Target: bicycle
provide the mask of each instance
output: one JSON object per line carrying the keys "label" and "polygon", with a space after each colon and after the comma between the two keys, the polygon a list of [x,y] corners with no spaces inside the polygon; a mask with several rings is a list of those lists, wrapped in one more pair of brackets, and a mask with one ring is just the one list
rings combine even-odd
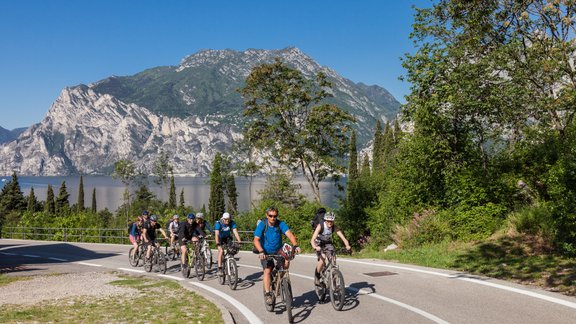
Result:
{"label": "bicycle", "polygon": [[133,246],[129,251],[128,258],[129,256],[129,264],[133,267],[137,267],[141,262],[143,265],[146,252],[145,245],[141,240],[138,240],[138,246],[135,252],[133,254],[134,248]]}
{"label": "bicycle", "polygon": [[212,252],[210,248],[208,240],[208,239],[212,236],[208,235],[204,237],[201,237],[201,245],[200,250],[205,260],[205,264],[206,270],[207,270],[211,269],[213,262]]}
{"label": "bicycle", "polygon": [[165,253],[168,258],[169,259],[173,261],[179,259],[180,257],[180,245],[177,239],[175,239],[173,243],[171,245],[167,245],[165,248]]}
{"label": "bicycle", "polygon": [[[187,252],[185,257],[187,261],[182,266],[182,276],[185,278],[189,278],[191,269],[194,268],[195,270],[196,276],[199,281],[205,280],[204,279],[206,271],[205,266],[205,261],[201,254],[200,250],[200,246],[199,242],[193,243],[187,242]],[[192,249],[193,253],[189,253]]]}
{"label": "bicycle", "polygon": [[154,266],[156,266],[157,270],[162,273],[166,273],[167,267],[167,263],[165,254],[161,250],[156,244],[153,244],[150,254],[150,257],[148,261],[144,263],[144,268],[147,272],[151,272]]}
{"label": "bicycle", "polygon": [[230,243],[226,245],[222,245],[223,251],[223,263],[222,270],[218,274],[218,279],[220,284],[224,285],[227,280],[228,284],[232,291],[236,289],[238,281],[238,270],[235,258],[233,257],[239,252],[239,245],[236,243]]}
{"label": "bicycle", "polygon": [[263,286],[264,303],[267,311],[273,312],[276,305],[276,299],[281,297],[280,302],[284,302],[289,322],[293,323],[292,307],[293,297],[289,272],[289,269],[285,269],[284,266],[285,260],[293,260],[294,258],[293,247],[285,242],[284,246],[290,246],[287,250],[292,251],[289,255],[266,255],[266,261],[271,260],[275,263],[271,275],[271,283],[270,290],[272,293],[272,303],[266,303],[266,293]]}
{"label": "bicycle", "polygon": [[[320,281],[319,285],[315,285],[315,292],[320,302],[325,301],[327,292],[328,290],[332,306],[338,311],[342,310],[345,300],[345,285],[343,276],[336,262],[336,251],[332,244],[327,244],[322,248],[322,252],[325,256],[325,263],[320,275]],[[350,253],[346,250],[340,250],[337,252]]]}

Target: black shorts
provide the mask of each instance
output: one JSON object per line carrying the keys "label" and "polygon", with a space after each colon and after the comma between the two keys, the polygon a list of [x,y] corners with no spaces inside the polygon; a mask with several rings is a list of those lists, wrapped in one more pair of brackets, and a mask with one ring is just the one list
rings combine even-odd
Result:
{"label": "black shorts", "polygon": [[219,239],[220,245],[225,245],[232,242],[232,236],[228,236],[230,237],[224,237]]}

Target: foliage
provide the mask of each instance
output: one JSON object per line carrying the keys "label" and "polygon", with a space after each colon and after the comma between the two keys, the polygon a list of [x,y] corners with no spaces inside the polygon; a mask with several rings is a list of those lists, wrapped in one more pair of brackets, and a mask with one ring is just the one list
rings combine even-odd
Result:
{"label": "foliage", "polygon": [[533,206],[527,206],[509,215],[508,222],[509,227],[519,233],[542,236],[542,237],[550,242],[554,242],[556,235],[556,225],[554,222],[554,216],[553,211],[549,203],[538,203]]}
{"label": "foliage", "polygon": [[293,177],[291,173],[281,169],[276,169],[275,171],[267,176],[266,184],[264,188],[258,192],[263,200],[275,201],[288,206],[297,207],[303,204],[304,200],[304,196],[299,193],[300,186],[293,184]]}
{"label": "foliage", "polygon": [[78,191],[77,210],[78,211],[84,211],[85,207],[84,194],[84,190],[83,177],[81,174],[80,179],[79,187]]}
{"label": "foliage", "polygon": [[227,210],[233,215],[237,215],[238,213],[238,204],[237,199],[238,195],[236,187],[235,176],[231,173],[229,173],[225,179],[226,179],[225,183],[227,202]]}
{"label": "foliage", "polygon": [[168,153],[163,150],[161,150],[157,159],[154,163],[153,172],[155,176],[154,183],[162,186],[173,180],[173,167],[170,163]]}
{"label": "foliage", "polygon": [[45,211],[49,213],[50,215],[54,215],[56,211],[56,207],[54,197],[54,192],[52,187],[49,183],[48,185],[47,190],[47,196],[45,206]]}
{"label": "foliage", "polygon": [[67,191],[67,189],[65,181],[62,181],[59,191],[59,193],[55,200],[55,204],[56,208],[57,216],[65,216],[65,214],[69,211],[70,207],[69,202],[69,198],[70,194]]}
{"label": "foliage", "polygon": [[93,188],[92,194],[91,205],[91,211],[92,213],[96,213],[97,211],[97,207],[96,192],[96,188]]}
{"label": "foliage", "polygon": [[222,173],[222,156],[219,152],[215,156],[212,166],[212,170],[210,174],[210,189],[209,204],[208,208],[209,212],[209,221],[213,223],[220,218],[225,211],[224,181]]}
{"label": "foliage", "polygon": [[330,96],[328,90],[332,87],[324,74],[318,74],[315,80],[309,80],[299,71],[289,67],[278,58],[273,64],[263,64],[254,68],[246,80],[246,85],[241,90],[245,103],[244,116],[248,118],[244,130],[245,140],[263,152],[268,152],[275,161],[293,170],[299,170],[307,180],[317,201],[320,202],[319,182],[330,176],[338,175],[344,171],[341,158],[346,152],[349,123],[355,119],[335,105],[321,102]]}
{"label": "foliage", "polygon": [[174,176],[171,176],[170,179],[170,186],[169,195],[168,208],[175,209],[177,204],[176,199],[176,190],[174,180]]}
{"label": "foliage", "polygon": [[20,212],[25,210],[26,206],[26,201],[20,187],[17,175],[14,171],[11,180],[6,183],[0,192],[0,229],[6,219],[12,218],[14,217],[8,217],[9,212]]}

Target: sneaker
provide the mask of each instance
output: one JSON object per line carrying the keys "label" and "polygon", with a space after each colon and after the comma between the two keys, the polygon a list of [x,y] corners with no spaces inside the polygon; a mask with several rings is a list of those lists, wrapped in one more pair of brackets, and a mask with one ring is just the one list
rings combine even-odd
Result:
{"label": "sneaker", "polygon": [[273,294],[271,292],[267,292],[266,294],[265,292],[265,300],[267,304],[271,305],[273,302]]}

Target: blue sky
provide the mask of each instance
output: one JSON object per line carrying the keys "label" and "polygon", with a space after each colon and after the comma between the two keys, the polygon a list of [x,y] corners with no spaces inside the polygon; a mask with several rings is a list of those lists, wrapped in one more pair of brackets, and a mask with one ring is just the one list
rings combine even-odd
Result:
{"label": "blue sky", "polygon": [[431,7],[431,0],[259,0],[212,0],[208,1],[152,0],[107,0],[89,1],[67,0],[9,0],[0,2],[0,126],[9,129],[29,126],[42,120],[51,105],[64,87],[91,83],[112,75],[131,75],[152,67],[178,64],[182,58],[203,49],[280,49],[290,46],[297,47],[323,65],[331,68],[352,81],[378,85],[387,89],[402,103],[410,85],[397,79],[404,73],[400,59],[404,53],[414,52],[412,41],[408,38],[413,21],[413,5],[420,7]]}

